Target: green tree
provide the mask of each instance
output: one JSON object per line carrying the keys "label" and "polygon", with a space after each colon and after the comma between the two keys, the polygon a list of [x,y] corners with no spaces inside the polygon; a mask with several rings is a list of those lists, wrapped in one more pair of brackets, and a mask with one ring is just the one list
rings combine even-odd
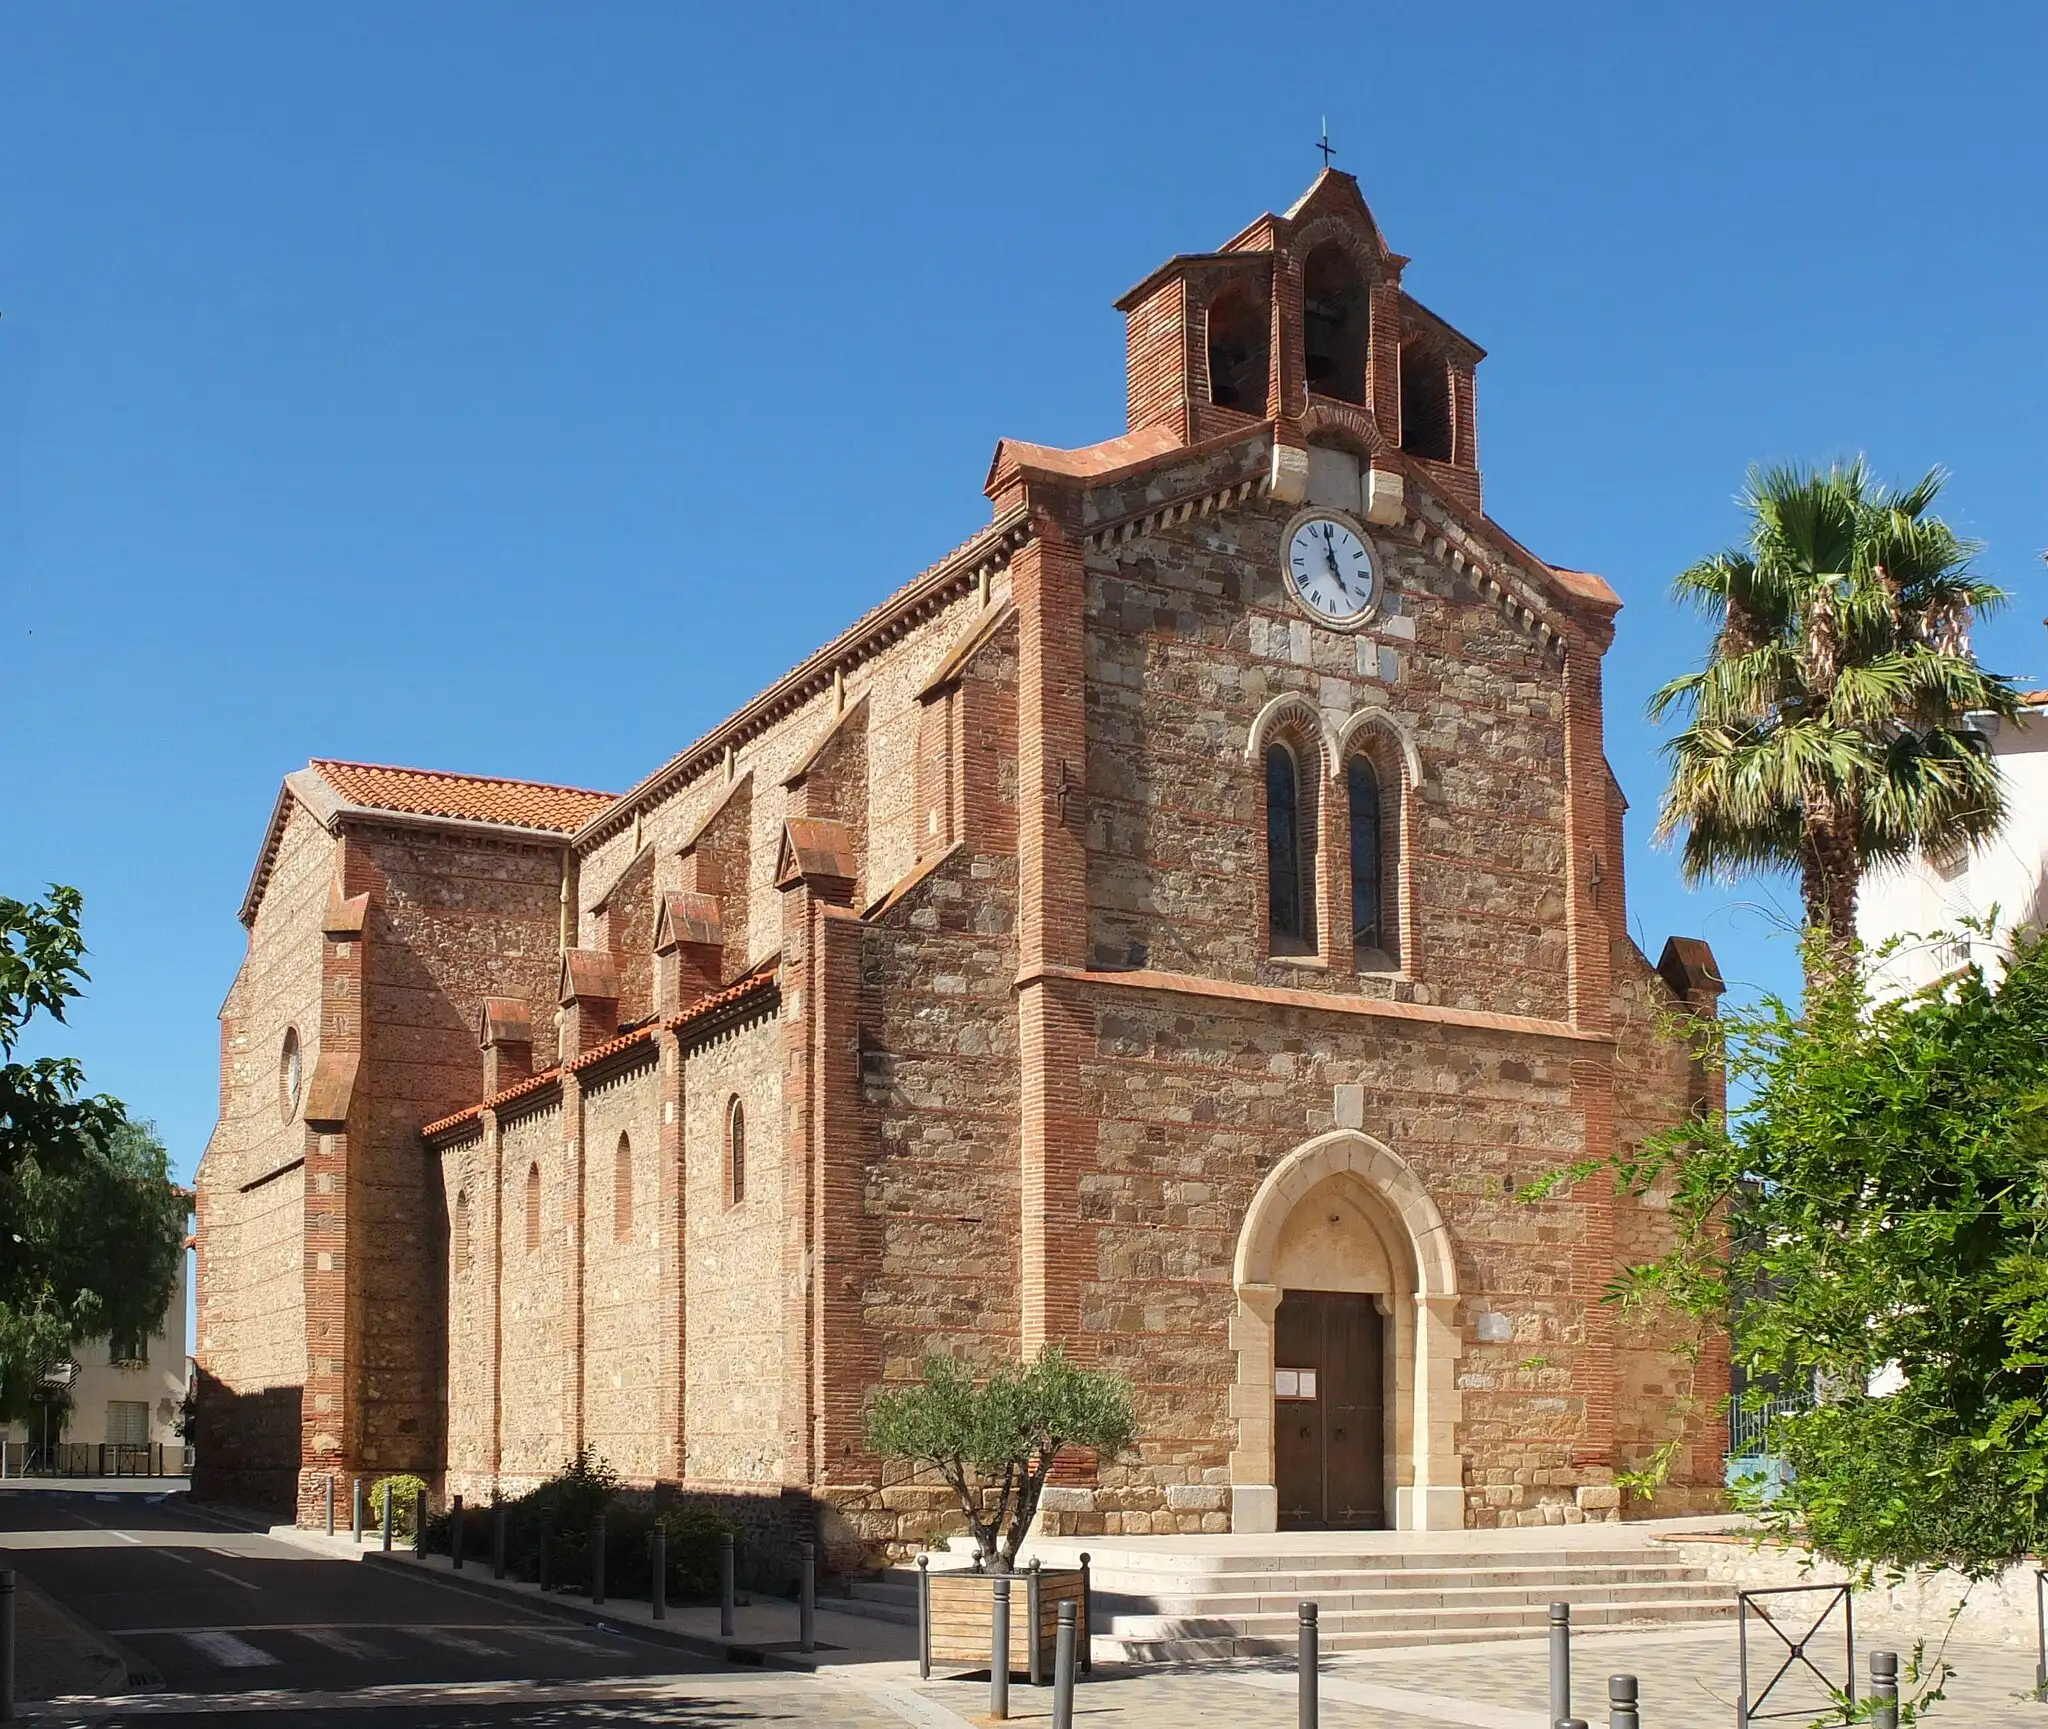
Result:
{"label": "green tree", "polygon": [[1682,865],[1688,880],[1728,880],[1751,871],[1796,873],[1808,926],[1831,933],[1827,946],[1810,951],[1815,964],[1829,964],[1854,937],[1857,885],[1869,865],[1986,836],[2005,812],[2000,778],[1967,717],[1978,712],[2013,717],[2019,700],[2009,680],[1980,668],[1968,644],[1971,618],[2001,605],[2005,594],[1970,571],[1977,549],[1929,512],[1944,482],[1939,470],[1899,493],[1875,483],[1860,459],[1845,467],[1752,469],[1742,500],[1751,517],[1749,544],[1697,562],[1676,579],[1675,593],[1715,623],[1716,634],[1704,667],[1665,684],[1648,705],[1653,721],[1677,711],[1686,723],[1664,749],[1672,768],[1656,834],[1661,843],[1683,834]]}
{"label": "green tree", "polygon": [[866,1413],[868,1447],[880,1456],[934,1467],[952,1488],[980,1553],[1008,1572],[1037,1512],[1045,1483],[1060,1453],[1070,1446],[1090,1448],[1106,1460],[1127,1449],[1135,1440],[1136,1424],[1128,1386],[1117,1376],[1072,1365],[1057,1346],[1047,1346],[1030,1365],[1002,1365],[978,1385],[969,1370],[953,1358],[928,1356],[919,1385],[876,1392]]}
{"label": "green tree", "polygon": [[130,1120],[120,1102],[85,1092],[82,1068],[74,1058],[47,1056],[16,1060],[23,1032],[38,1014],[60,1023],[85,980],[78,892],[60,885],[38,904],[0,896],[0,1420],[26,1418],[43,1369],[84,1339],[122,1332],[153,1333],[174,1289],[187,1203],[171,1179],[165,1149],[150,1126]]}
{"label": "green tree", "polygon": [[1780,1497],[1756,1509],[1773,1531],[1854,1568],[1952,1567],[1981,1578],[2048,1547],[2048,941],[2023,935],[1996,981],[1975,968],[1911,997],[1873,1002],[1854,968],[1818,968],[1800,1015],[1778,999],[1700,1028],[1740,1102],[1730,1117],[1657,1136],[1615,1166],[1634,1193],[1672,1184],[1676,1245],[1663,1259],[1627,1270],[1613,1294],[1624,1303],[1670,1301],[1717,1329],[1735,1312],[1734,1359],[1754,1377],[1808,1376],[1821,1395],[1814,1409],[1775,1420],[1766,1443],[1794,1468]]}

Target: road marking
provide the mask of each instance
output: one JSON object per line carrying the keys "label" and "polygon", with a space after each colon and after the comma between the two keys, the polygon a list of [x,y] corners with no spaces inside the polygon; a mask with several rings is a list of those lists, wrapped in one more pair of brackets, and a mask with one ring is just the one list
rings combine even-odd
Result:
{"label": "road marking", "polygon": [[252,1590],[262,1590],[260,1586],[240,1578],[217,1567],[206,1567],[202,1569],[215,1577],[242,1588]]}
{"label": "road marking", "polygon": [[[181,1636],[195,1632],[263,1633],[270,1632],[308,1632],[306,1624],[291,1622],[274,1623],[237,1623],[211,1626],[169,1625],[128,1627],[107,1630],[115,1637]],[[446,1624],[456,1631],[526,1635],[534,1630],[524,1623]],[[419,1623],[342,1623],[341,1630],[351,1633],[381,1631],[417,1631]]]}
{"label": "road marking", "polygon": [[290,1629],[298,1636],[345,1657],[356,1659],[376,1659],[384,1655],[379,1648],[331,1627],[302,1626]]}
{"label": "road marking", "polygon": [[432,1644],[468,1655],[490,1657],[500,1657],[507,1654],[499,1647],[445,1628],[421,1625],[409,1629],[414,1635]]}
{"label": "road marking", "polygon": [[225,1694],[157,1693],[17,1704],[17,1714],[24,1719],[55,1718],[67,1723],[105,1719],[335,1709],[355,1711],[378,1707],[513,1704],[522,1706],[632,1703],[731,1704],[735,1695],[811,1686],[811,1677],[787,1671],[745,1670],[562,1683],[506,1682],[389,1684],[342,1690],[253,1689]]}
{"label": "road marking", "polygon": [[586,1655],[599,1648],[586,1637],[551,1630],[534,1629],[523,1630],[524,1636],[538,1643],[571,1650]]}
{"label": "road marking", "polygon": [[276,1657],[231,1633],[221,1630],[208,1629],[182,1632],[179,1636],[187,1643],[220,1666],[232,1668],[245,1668],[276,1665],[279,1661]]}

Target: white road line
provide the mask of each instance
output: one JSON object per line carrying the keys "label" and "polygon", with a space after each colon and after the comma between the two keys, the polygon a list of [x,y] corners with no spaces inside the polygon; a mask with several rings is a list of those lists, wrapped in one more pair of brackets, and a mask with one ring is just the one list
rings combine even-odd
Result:
{"label": "white road line", "polygon": [[160,1693],[17,1704],[17,1714],[24,1719],[58,1718],[67,1723],[102,1719],[336,1709],[356,1711],[377,1707],[505,1704],[732,1703],[733,1696],[808,1684],[809,1678],[790,1671],[751,1670],[703,1675],[656,1676],[564,1683],[505,1682],[392,1684],[342,1690],[294,1691],[279,1689],[254,1689],[226,1694]]}
{"label": "white road line", "polygon": [[277,1665],[279,1659],[231,1633],[219,1630],[185,1631],[179,1635],[186,1643],[222,1667],[245,1668]]}
{"label": "white road line", "polygon": [[[1549,1729],[1548,1719],[1540,1712],[1518,1710],[1467,1699],[1347,1680],[1325,1675],[1320,1682],[1322,1697],[1394,1713],[1482,1729]],[[1262,1672],[1230,1674],[1225,1678],[1238,1684],[1281,1693],[1295,1693],[1299,1680],[1292,1674]]]}
{"label": "white road line", "polygon": [[377,1647],[332,1627],[301,1626],[290,1629],[296,1635],[344,1657],[355,1659],[375,1659],[385,1655]]}
{"label": "white road line", "polygon": [[216,1567],[206,1567],[202,1569],[215,1577],[242,1588],[261,1591],[262,1587],[249,1581],[245,1581],[234,1575]]}
{"label": "white road line", "polygon": [[408,1629],[414,1636],[440,1647],[473,1656],[501,1657],[507,1654],[501,1648],[445,1628],[421,1625]]}

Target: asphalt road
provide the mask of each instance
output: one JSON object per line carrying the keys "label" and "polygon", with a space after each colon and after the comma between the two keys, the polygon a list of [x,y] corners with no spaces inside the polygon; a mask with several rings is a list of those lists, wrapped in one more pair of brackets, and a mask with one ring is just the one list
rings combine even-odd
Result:
{"label": "asphalt road", "polygon": [[[480,1683],[578,1683],[723,1671],[722,1664],[682,1649],[535,1614],[384,1567],[329,1559],[232,1527],[188,1506],[33,1499],[0,1495],[0,1549],[9,1563],[76,1615],[156,1670],[169,1693],[213,1696],[264,1693],[304,1696],[447,1684],[474,1702],[446,1721],[489,1722],[504,1694]],[[641,1713],[622,1699],[616,1712],[560,1703],[544,1713],[549,1720],[626,1721]],[[295,1714],[283,1698],[275,1715]],[[332,1726],[332,1704],[318,1716]]]}

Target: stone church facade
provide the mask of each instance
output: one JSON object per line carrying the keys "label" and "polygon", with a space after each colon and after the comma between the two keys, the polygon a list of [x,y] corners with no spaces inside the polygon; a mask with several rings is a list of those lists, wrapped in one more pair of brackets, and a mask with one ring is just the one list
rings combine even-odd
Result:
{"label": "stone church facade", "polygon": [[989,525],[624,795],[322,760],[286,778],[242,911],[249,952],[222,1012],[221,1120],[199,1174],[200,1491],[317,1511],[325,1479],[411,1468],[472,1499],[527,1487],[586,1445],[634,1481],[808,1511],[840,1545],[919,1541],[945,1501],[864,1453],[863,1401],[937,1350],[990,1364],[1056,1343],[1131,1380],[1143,1435],[1133,1454],[1063,1468],[1047,1520],[1087,1532],[1559,1523],[1617,1516],[1616,1473],[1663,1458],[1677,1505],[1718,1488],[1725,1349],[1695,1352],[1599,1301],[1615,1272],[1659,1243],[1666,1215],[1594,1178],[1540,1202],[1515,1192],[1552,1168],[1626,1147],[1708,1101],[1712,1084],[1670,1029],[1671,1010],[1711,1011],[1720,985],[1704,944],[1675,938],[1652,966],[1628,936],[1619,791],[1603,759],[1601,670],[1619,601],[1602,579],[1541,561],[1484,515],[1475,433],[1477,346],[1418,303],[1351,177],[1326,170],[1293,209],[1162,267],[1128,293],[1128,429],[1082,450],[1001,441],[987,475]]}

